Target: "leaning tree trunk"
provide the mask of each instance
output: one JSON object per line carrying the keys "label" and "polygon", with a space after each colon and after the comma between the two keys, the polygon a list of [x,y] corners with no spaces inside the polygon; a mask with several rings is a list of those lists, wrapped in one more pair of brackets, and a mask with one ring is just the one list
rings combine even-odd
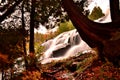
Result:
{"label": "leaning tree trunk", "polygon": [[[100,54],[99,55],[103,57],[103,55],[105,55],[105,57],[106,57],[111,61],[116,61],[114,58],[117,58],[117,60],[117,62],[120,56],[120,49],[119,45],[116,44],[119,43],[120,43],[120,38],[119,38],[116,40],[111,39],[114,38],[116,34],[120,32],[120,26],[119,28],[120,22],[120,17],[117,16],[120,16],[118,7],[114,6],[119,3],[116,2],[120,0],[110,0],[111,15],[113,22],[101,24],[102,23],[96,23],[90,20],[85,16],[82,13],[72,0],[62,0],[62,5],[65,10],[68,14],[68,15],[70,18],[73,24],[76,28],[84,41],[88,43],[88,45],[92,47],[93,49],[93,47],[97,47]],[[117,10],[117,13],[113,12],[116,10]],[[116,16],[115,17],[112,15],[116,14]],[[110,50],[107,49],[111,48],[110,49]],[[102,54],[103,52],[104,54]],[[112,48],[113,47],[115,48]]]}

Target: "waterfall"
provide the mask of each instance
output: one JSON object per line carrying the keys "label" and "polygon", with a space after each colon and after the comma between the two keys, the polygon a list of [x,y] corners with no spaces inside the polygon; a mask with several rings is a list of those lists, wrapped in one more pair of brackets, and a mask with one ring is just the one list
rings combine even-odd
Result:
{"label": "waterfall", "polygon": [[72,30],[67,32],[62,33],[53,39],[49,40],[41,45],[45,47],[45,51],[43,55],[43,59],[41,63],[43,64],[51,62],[53,60],[59,60],[68,58],[75,55],[79,52],[82,52],[86,50],[90,50],[91,49],[81,38],[79,34],[76,29]]}

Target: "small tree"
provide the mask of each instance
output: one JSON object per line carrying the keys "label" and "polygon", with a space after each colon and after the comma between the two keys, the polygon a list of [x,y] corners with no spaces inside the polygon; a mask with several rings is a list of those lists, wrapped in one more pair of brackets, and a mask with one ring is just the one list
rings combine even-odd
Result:
{"label": "small tree", "polygon": [[92,20],[96,20],[106,15],[104,14],[99,6],[95,6],[92,11],[90,15],[87,17]]}

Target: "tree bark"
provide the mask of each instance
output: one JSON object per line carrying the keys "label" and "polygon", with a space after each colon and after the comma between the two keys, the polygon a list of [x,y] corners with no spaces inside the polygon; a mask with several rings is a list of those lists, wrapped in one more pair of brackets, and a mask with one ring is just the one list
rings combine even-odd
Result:
{"label": "tree bark", "polygon": [[30,54],[29,53],[30,60],[29,69],[30,71],[35,70],[39,70],[38,66],[37,68],[35,53],[34,46],[34,32],[35,22],[34,18],[35,12],[35,4],[36,0],[32,0],[31,3],[31,8],[30,21],[30,39],[29,48],[30,52],[29,50]]}
{"label": "tree bark", "polygon": [[1,72],[2,72],[2,78],[1,76],[2,79],[0,80],[4,80],[4,67]]}
{"label": "tree bark", "polygon": [[[84,41],[87,42],[88,45],[93,48],[96,47],[97,47],[100,54],[99,55],[99,56],[103,56],[104,54],[101,53],[106,52],[105,54],[107,57],[108,58],[110,56],[114,56],[114,58],[120,56],[120,54],[115,52],[117,55],[117,56],[111,53],[108,53],[105,49],[105,47],[108,47],[109,42],[113,42],[114,42],[114,43],[109,45],[113,46],[112,45],[115,43],[115,44],[117,44],[117,42],[119,43],[119,39],[116,43],[115,42],[113,41],[111,41],[111,39],[114,35],[116,32],[120,32],[120,26],[119,28],[120,22],[120,17],[117,16],[119,16],[119,12],[118,7],[114,6],[117,4],[118,5],[117,1],[118,1],[120,0],[115,1],[117,0],[110,0],[111,6],[110,4],[112,18],[113,20],[113,22],[101,24],[102,23],[97,23],[90,20],[84,15],[82,13],[77,6],[73,1],[74,0],[62,0],[62,5],[64,9],[68,14],[68,15],[71,20],[73,24],[76,28]],[[120,50],[118,47],[120,46],[116,45],[115,45],[115,46],[117,50],[118,53]],[[114,9],[117,10],[117,13],[115,13]],[[116,14],[115,18],[113,15],[115,15]],[[115,50],[110,50],[113,51]]]}
{"label": "tree bark", "polygon": [[25,64],[26,70],[28,67],[28,62],[26,57],[27,57],[26,44],[26,38],[25,40],[26,32],[25,27],[24,14],[24,2],[23,0],[21,12],[22,14],[22,28],[23,40],[23,44],[24,56]]}
{"label": "tree bark", "polygon": [[34,6],[35,0],[32,0],[31,3],[31,8],[30,21],[30,45],[29,43],[30,47],[29,46],[30,53],[33,53],[34,55],[34,30],[35,24],[34,20],[35,8],[35,4]]}

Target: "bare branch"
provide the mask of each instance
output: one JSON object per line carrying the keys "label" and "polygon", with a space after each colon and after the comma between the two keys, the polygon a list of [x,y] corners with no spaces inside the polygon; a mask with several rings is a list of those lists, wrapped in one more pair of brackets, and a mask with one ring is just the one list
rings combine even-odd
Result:
{"label": "bare branch", "polygon": [[11,6],[10,6],[4,14],[0,16],[0,22],[1,22],[8,16],[15,11],[16,6],[20,4],[20,2],[24,1],[22,0],[16,0],[16,2]]}

